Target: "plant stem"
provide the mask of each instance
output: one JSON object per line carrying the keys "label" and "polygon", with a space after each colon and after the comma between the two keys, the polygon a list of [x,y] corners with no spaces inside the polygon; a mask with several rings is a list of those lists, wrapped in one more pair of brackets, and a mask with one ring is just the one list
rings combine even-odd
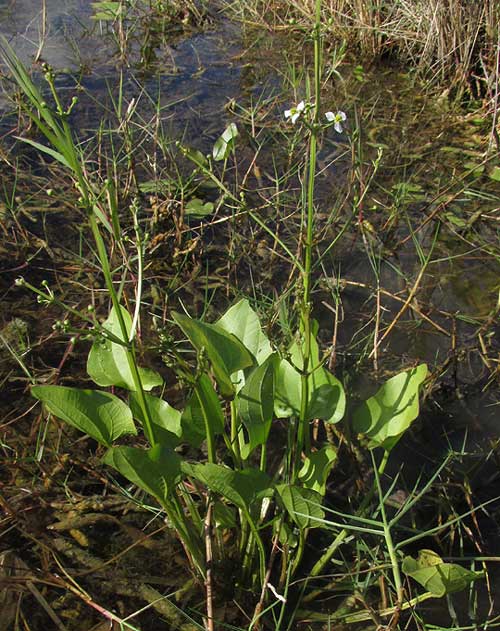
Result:
{"label": "plant stem", "polygon": [[[401,574],[397,557],[392,537],[391,529],[387,519],[380,479],[380,475],[375,462],[373,451],[371,452],[375,473],[375,480],[379,497],[379,503],[384,531],[384,535],[390,559],[394,582],[396,589],[396,593],[397,599],[396,606],[400,606],[403,600],[404,591]],[[388,452],[386,450],[383,457],[387,456]]]}
{"label": "plant stem", "polygon": [[[337,535],[329,547],[322,556],[315,564],[310,572],[310,577],[318,576],[322,571],[325,566],[348,535],[348,529],[342,529]],[[374,485],[364,498],[357,512],[357,516],[362,516],[373,497],[376,486]],[[389,452],[385,451],[380,464],[377,470],[377,479],[382,475],[385,470],[388,460]]]}
{"label": "plant stem", "polygon": [[236,404],[233,399],[230,404],[231,418],[231,435],[230,437],[233,456],[233,460],[236,468],[241,468],[242,465],[240,448],[239,441],[239,434],[240,424],[237,411]]}
{"label": "plant stem", "polygon": [[311,355],[311,299],[312,261],[315,218],[314,196],[315,190],[316,166],[319,125],[319,119],[321,92],[321,0],[316,0],[316,10],[313,36],[314,42],[314,93],[313,120],[310,130],[306,208],[306,232],[304,248],[304,261],[302,278],[303,290],[301,310],[301,329],[304,337],[303,360],[301,379],[301,406],[297,434],[297,440],[293,481],[296,480],[302,452],[310,450],[310,440],[307,410],[309,399],[309,375]]}

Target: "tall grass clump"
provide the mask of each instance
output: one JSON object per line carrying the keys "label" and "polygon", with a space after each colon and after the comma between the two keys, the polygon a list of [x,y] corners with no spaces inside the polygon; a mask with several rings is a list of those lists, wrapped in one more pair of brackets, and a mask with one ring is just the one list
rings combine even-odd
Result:
{"label": "tall grass clump", "polygon": [[[390,502],[399,478],[385,477],[393,450],[419,414],[419,395],[427,376],[427,365],[416,365],[388,379],[372,396],[358,406],[348,402],[342,382],[329,370],[318,341],[318,325],[313,316],[312,278],[315,248],[317,155],[320,141],[328,127],[340,132],[347,115],[324,108],[321,97],[323,37],[321,0],[315,0],[312,36],[314,64],[300,102],[285,111],[285,119],[300,132],[307,146],[301,200],[301,222],[295,254],[246,201],[245,191],[232,189],[216,167],[237,151],[239,131],[233,122],[221,134],[208,157],[187,147],[180,147],[195,169],[220,191],[220,202],[245,215],[270,234],[297,271],[297,331],[284,351],[267,336],[254,309],[245,298],[233,304],[215,323],[191,317],[185,309],[171,312],[171,327],[162,344],[178,381],[186,387],[185,405],[179,410],[162,397],[163,375],[141,364],[138,338],[144,270],[144,238],[138,218],[140,200],[130,203],[135,238],[124,241],[121,212],[110,193],[114,183],[93,171],[67,120],[76,101],[65,107],[56,91],[53,70],[43,68],[52,101],[45,99],[5,40],[0,40],[1,52],[15,82],[24,95],[27,114],[40,133],[41,141],[25,138],[30,145],[60,163],[74,183],[80,207],[85,211],[110,309],[102,323],[93,311],[81,312],[63,303],[46,282],[40,288],[21,278],[17,283],[34,291],[41,305],[58,304],[69,316],[59,326],[64,332],[91,337],[86,370],[96,387],[86,389],[48,384],[32,386],[32,393],[52,415],[91,437],[103,462],[157,503],[185,551],[186,563],[205,599],[203,624],[209,631],[226,622],[217,618],[217,582],[224,581],[227,566],[235,568],[234,584],[226,586],[245,614],[247,628],[291,628],[295,619],[318,595],[319,578],[335,569],[339,576],[328,588],[337,596],[327,616],[327,624],[385,620],[394,629],[403,611],[411,612],[423,600],[442,597],[470,586],[482,573],[445,560],[436,551],[418,547],[423,538],[449,531],[463,516],[428,526],[419,525],[415,508],[449,464],[448,457],[427,480],[420,479],[403,503]],[[359,492],[343,505],[334,504],[326,492],[344,448],[369,462],[371,474],[355,481]],[[135,253],[122,267],[115,264],[117,252],[125,258],[131,244]],[[340,596],[347,588],[355,597],[348,607]],[[127,293],[126,286],[134,286],[133,296]]]}

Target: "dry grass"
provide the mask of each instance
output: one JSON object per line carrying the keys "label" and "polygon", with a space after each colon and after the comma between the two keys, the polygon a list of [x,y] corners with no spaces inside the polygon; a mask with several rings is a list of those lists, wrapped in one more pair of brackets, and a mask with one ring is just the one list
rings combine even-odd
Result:
{"label": "dry grass", "polygon": [[[494,0],[323,0],[325,32],[332,38],[341,38],[357,48],[368,60],[384,55],[393,55],[412,65],[426,78],[436,83],[446,82],[452,90],[460,93],[471,88],[475,94],[488,95],[497,80],[496,61],[499,45],[500,2]],[[293,0],[262,0],[250,3],[245,0],[238,0],[232,4],[244,11],[251,11],[254,18],[264,19],[276,26],[288,25],[292,22],[304,26],[311,21],[314,13],[314,0],[297,1]]]}

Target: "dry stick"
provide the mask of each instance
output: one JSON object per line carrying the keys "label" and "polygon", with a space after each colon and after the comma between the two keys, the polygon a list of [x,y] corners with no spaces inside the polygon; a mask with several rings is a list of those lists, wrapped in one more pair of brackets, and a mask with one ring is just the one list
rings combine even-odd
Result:
{"label": "dry stick", "polygon": [[378,348],[395,326],[398,321],[405,312],[414,298],[419,286],[427,267],[427,264],[424,264],[421,269],[417,278],[406,300],[398,313],[391,323],[382,336],[378,341],[369,355],[369,359],[373,357]]}
{"label": "dry stick", "polygon": [[374,333],[373,361],[374,365],[374,371],[376,375],[378,372],[378,338],[380,327],[380,321],[381,303],[380,298],[381,294],[380,289],[380,284],[377,279],[376,298],[376,313]]}
{"label": "dry stick", "polygon": [[213,557],[212,550],[212,529],[211,525],[212,511],[212,503],[210,499],[204,524],[205,543],[206,555],[206,577],[205,581],[206,595],[206,602],[207,618],[205,624],[207,631],[214,631],[213,600],[212,569],[212,561]]}
{"label": "dry stick", "polygon": [[261,625],[258,621],[261,615],[267,590],[270,577],[274,561],[278,548],[277,544],[278,540],[278,535],[276,535],[273,540],[273,543],[269,561],[268,566],[263,584],[259,601],[255,608],[253,616],[254,628],[258,631]]}
{"label": "dry stick", "polygon": [[[445,329],[435,322],[428,316],[424,313],[414,304],[409,304],[411,310],[441,333],[450,338],[450,333]],[[389,297],[398,302],[402,303],[406,302],[402,298],[380,287],[380,293]],[[346,285],[368,289],[372,289],[368,284],[355,281],[345,281],[341,281]],[[326,308],[335,313],[335,309],[330,305],[324,301],[322,303]],[[448,317],[452,315],[446,312],[439,311],[439,313]]]}
{"label": "dry stick", "polygon": [[34,63],[38,63],[41,57],[43,48],[45,43],[47,28],[47,13],[46,0],[42,0],[42,14],[41,25],[42,31],[40,35],[40,39],[37,51],[34,59]]}
{"label": "dry stick", "polygon": [[329,305],[324,302],[321,303],[334,312],[334,324],[332,338],[332,345],[329,359],[328,364],[328,368],[330,372],[334,373],[336,365],[337,356],[336,352],[337,346],[338,331],[339,319],[339,303],[342,313],[342,318],[339,322],[343,322],[343,309],[341,303],[340,296],[338,296],[336,302],[334,309]]}
{"label": "dry stick", "polygon": [[500,84],[500,30],[498,36],[496,60],[496,65],[494,77],[495,93],[493,103],[493,114],[492,129],[490,137],[489,146],[488,151],[492,152],[494,139],[497,145],[497,150],[500,150],[500,139],[496,128],[497,124],[498,116],[499,94]]}

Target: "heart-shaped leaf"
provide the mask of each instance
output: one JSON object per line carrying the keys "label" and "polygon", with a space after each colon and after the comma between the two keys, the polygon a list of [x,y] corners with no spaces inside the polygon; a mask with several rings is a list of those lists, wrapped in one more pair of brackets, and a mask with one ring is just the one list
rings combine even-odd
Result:
{"label": "heart-shaped leaf", "polygon": [[353,427],[354,431],[365,436],[369,441],[369,448],[382,447],[387,451],[391,450],[418,415],[419,411],[419,389],[427,374],[427,367],[424,363],[413,369],[400,373],[387,381],[377,392],[354,411],[353,418]]}
{"label": "heart-shaped leaf", "polygon": [[275,486],[284,507],[292,519],[300,529],[307,528],[312,528],[322,526],[317,520],[324,519],[325,515],[321,505],[321,496],[313,490],[286,484]]}
{"label": "heart-shaped leaf", "polygon": [[[339,380],[320,364],[319,347],[316,336],[318,327],[317,322],[313,322],[311,331],[308,388],[309,393],[307,411],[307,419],[319,418],[329,423],[337,423],[344,417],[346,402],[345,392]],[[290,348],[291,362],[283,359],[278,366],[276,377],[275,411],[277,418],[285,418],[293,415],[297,416],[300,412],[302,395],[301,376],[300,372],[304,370],[304,358],[305,340],[299,345],[296,341]]]}
{"label": "heart-shaped leaf", "polygon": [[305,459],[302,467],[298,475],[305,488],[318,492],[321,496],[325,496],[327,478],[337,457],[337,452],[333,445],[327,444],[319,450],[311,453]]}
{"label": "heart-shaped leaf", "polygon": [[207,438],[207,431],[213,436],[218,434],[222,434],[224,430],[224,414],[220,403],[211,381],[208,376],[202,374],[199,378],[187,405],[182,415],[181,423],[182,425],[182,436],[184,441],[195,447],[199,447],[203,441]]}
{"label": "heart-shaped leaf", "polygon": [[213,158],[217,161],[223,160],[228,158],[235,144],[235,140],[239,134],[237,127],[234,123],[231,122],[220,137],[216,141],[213,148]]}
{"label": "heart-shaped leaf", "polygon": [[277,357],[272,354],[261,366],[257,366],[248,376],[245,385],[237,395],[237,407],[239,415],[247,431],[249,443],[242,441],[240,445],[242,458],[247,459],[254,449],[258,446],[266,443],[272,423],[274,407],[274,380],[275,372],[274,361]]}
{"label": "heart-shaped leaf", "polygon": [[272,494],[271,480],[267,474],[257,469],[244,469],[237,472],[225,466],[210,463],[193,465],[183,462],[182,467],[185,474],[195,478],[204,484],[212,491],[220,495],[238,507],[249,512],[252,503],[256,500]]}
{"label": "heart-shaped leaf", "polygon": [[[135,384],[127,357],[127,351],[123,345],[107,340],[98,339],[93,344],[87,360],[87,372],[94,382],[103,387],[116,386],[135,391]],[[120,310],[124,321],[128,339],[124,339],[117,314],[113,306],[108,319],[104,322],[103,327],[127,345],[132,326],[132,320],[127,310],[120,306]],[[140,368],[139,372],[143,389],[149,391],[154,387],[162,385],[163,381],[160,375],[153,370]]]}
{"label": "heart-shaped leaf", "polygon": [[270,342],[263,332],[259,319],[256,313],[250,306],[248,300],[243,299],[228,309],[224,315],[216,322],[217,326],[223,329],[228,333],[233,334],[252,354],[258,365],[261,365],[273,352]]}
{"label": "heart-shaped leaf", "polygon": [[234,398],[235,389],[230,376],[238,371],[253,365],[254,360],[251,354],[237,338],[216,325],[208,324],[178,313],[173,313],[173,318],[187,336],[192,344],[199,352],[204,351],[212,365],[214,373],[222,395],[227,398]]}
{"label": "heart-shaped leaf", "polygon": [[[155,435],[162,446],[173,448],[180,444],[182,441],[181,412],[172,407],[165,401],[157,397],[144,393],[145,397],[154,427]],[[139,403],[139,398],[136,393],[131,392],[129,396],[129,403],[134,417],[144,425],[144,417],[142,409]]]}
{"label": "heart-shaped leaf", "polygon": [[184,212],[185,216],[190,217],[201,218],[211,214],[214,210],[214,204],[211,202],[204,202],[198,198],[193,198],[185,205]]}
{"label": "heart-shaped leaf", "polygon": [[122,446],[109,449],[102,461],[111,466],[131,482],[135,484],[148,493],[157,498],[160,503],[164,503],[181,477],[181,459],[175,452],[167,448],[158,445],[148,450]]}
{"label": "heart-shaped leaf", "polygon": [[31,389],[32,394],[43,403],[50,412],[70,425],[89,435],[100,443],[109,446],[118,438],[125,434],[136,434],[136,430],[133,420],[131,411],[125,403],[115,396],[106,392],[58,386],[36,386]]}
{"label": "heart-shaped leaf", "polygon": [[436,553],[431,550],[420,550],[417,559],[408,556],[404,558],[402,565],[403,572],[414,579],[428,591],[438,597],[465,589],[470,583],[482,577],[483,572],[474,572],[466,569],[457,564],[443,562],[441,558]]}

